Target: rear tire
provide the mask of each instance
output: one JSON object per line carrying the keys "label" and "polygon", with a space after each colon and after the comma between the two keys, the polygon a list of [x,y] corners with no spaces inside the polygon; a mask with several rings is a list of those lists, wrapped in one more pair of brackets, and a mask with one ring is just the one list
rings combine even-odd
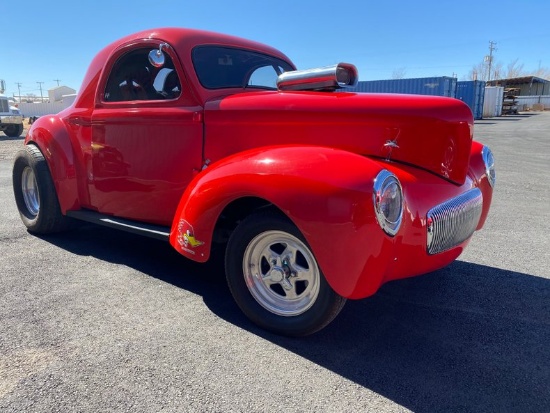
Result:
{"label": "rear tire", "polygon": [[302,234],[286,217],[274,211],[263,211],[249,216],[241,222],[232,234],[227,245],[225,262],[227,281],[231,292],[239,307],[252,322],[265,329],[285,336],[304,336],[314,333],[329,324],[339,313],[346,301],[330,287],[321,271],[311,250]]}
{"label": "rear tire", "polygon": [[70,226],[71,220],[62,215],[52,178],[46,161],[39,148],[32,144],[28,144],[16,154],[13,169],[13,186],[16,203],[22,220],[28,231],[37,234],[47,234],[67,230]]}
{"label": "rear tire", "polygon": [[23,131],[23,125],[21,124],[15,124],[7,127],[4,131],[4,132],[8,137],[12,137],[13,138],[21,136],[21,135]]}

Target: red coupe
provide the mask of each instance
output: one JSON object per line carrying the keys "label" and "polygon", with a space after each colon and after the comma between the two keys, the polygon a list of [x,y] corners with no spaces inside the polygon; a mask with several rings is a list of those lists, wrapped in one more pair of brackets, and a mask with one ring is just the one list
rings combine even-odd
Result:
{"label": "red coupe", "polygon": [[177,28],[143,31],[106,46],[92,61],[74,105],[56,115],[42,117],[33,124],[13,165],[14,196],[23,222],[31,233],[44,234],[64,230],[80,219],[165,240],[185,257],[198,262],[208,261],[214,245],[224,246],[227,282],[238,305],[255,324],[282,335],[299,336],[316,332],[335,318],[347,299],[360,299],[374,294],[384,282],[426,273],[444,267],[457,258],[487,217],[495,181],[494,160],[489,148],[473,140],[474,125],[471,111],[462,101],[442,97],[384,94],[366,94],[337,91],[357,84],[357,68],[346,63],[300,71],[283,53],[262,44],[221,34]]}

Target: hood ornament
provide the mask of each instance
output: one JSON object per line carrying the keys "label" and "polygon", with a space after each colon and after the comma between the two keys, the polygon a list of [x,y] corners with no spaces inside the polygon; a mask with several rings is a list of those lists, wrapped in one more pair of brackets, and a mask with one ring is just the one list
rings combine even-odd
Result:
{"label": "hood ornament", "polygon": [[387,140],[385,144],[383,145],[384,147],[388,152],[386,157],[386,161],[390,161],[393,149],[399,149],[399,145],[397,143],[397,138],[396,138],[392,140]]}

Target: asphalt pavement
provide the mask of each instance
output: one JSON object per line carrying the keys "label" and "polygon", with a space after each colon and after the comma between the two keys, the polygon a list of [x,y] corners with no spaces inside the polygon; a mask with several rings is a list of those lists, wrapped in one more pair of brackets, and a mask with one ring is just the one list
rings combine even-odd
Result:
{"label": "asphalt pavement", "polygon": [[41,238],[27,233],[18,215],[12,193],[11,172],[13,155],[23,142],[0,134],[0,412],[476,412],[550,412],[550,267],[549,263],[550,217],[550,112],[526,114],[476,121],[475,138],[493,149],[497,165],[497,183],[492,210],[484,229],[476,234],[466,252],[450,267],[424,276],[388,283],[372,298],[348,302],[339,317],[321,332],[303,339],[282,338],[257,329],[239,312],[226,286],[220,262],[203,265],[191,263],[162,242],[89,225],[75,231]]}

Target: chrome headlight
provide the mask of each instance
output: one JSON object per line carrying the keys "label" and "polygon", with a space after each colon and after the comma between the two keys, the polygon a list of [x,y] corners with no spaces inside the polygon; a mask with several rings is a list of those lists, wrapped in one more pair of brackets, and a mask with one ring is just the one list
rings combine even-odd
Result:
{"label": "chrome headlight", "polygon": [[373,199],[375,212],[378,222],[381,227],[388,235],[393,236],[397,233],[401,224],[403,213],[403,197],[401,185],[397,177],[387,170],[382,170],[375,179],[374,184]]}
{"label": "chrome headlight", "polygon": [[491,150],[485,145],[482,150],[482,157],[484,162],[486,175],[491,187],[494,187],[496,180],[495,161]]}

